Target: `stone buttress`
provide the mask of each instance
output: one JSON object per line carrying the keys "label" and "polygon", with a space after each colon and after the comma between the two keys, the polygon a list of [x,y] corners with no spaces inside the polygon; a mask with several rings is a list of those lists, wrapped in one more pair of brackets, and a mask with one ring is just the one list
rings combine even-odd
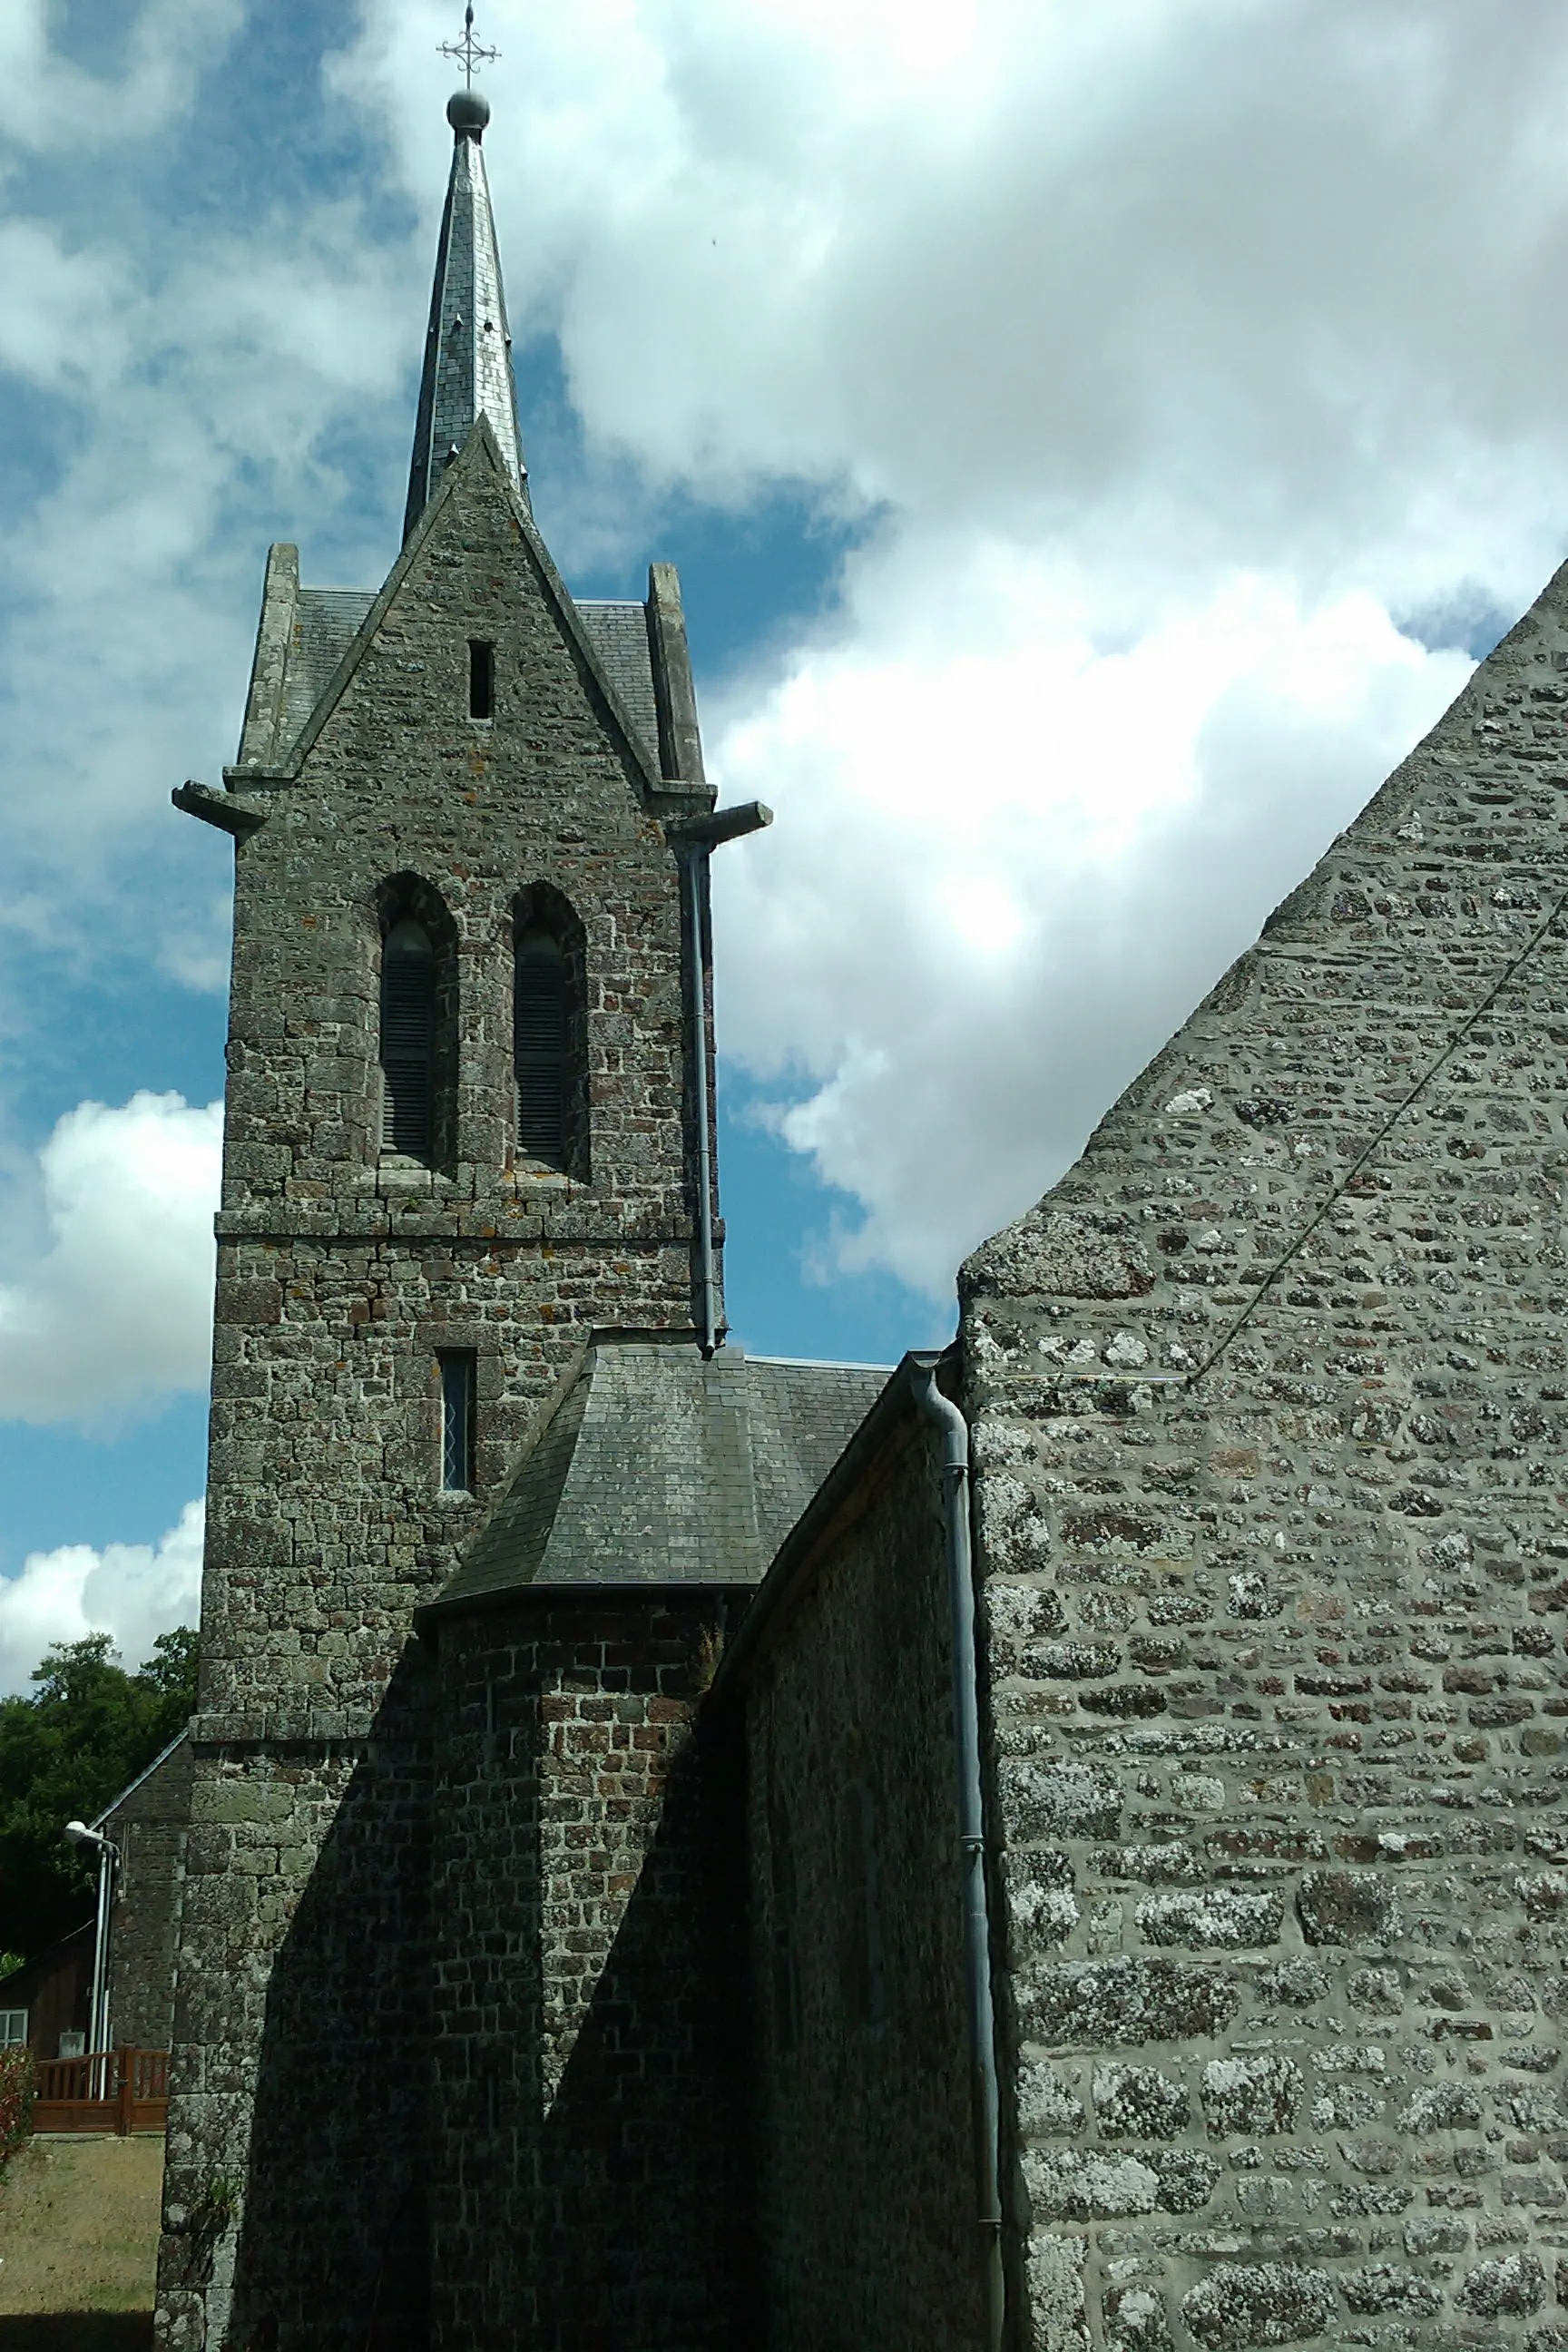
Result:
{"label": "stone buttress", "polygon": [[962,1279],[1002,1849],[999,1962],[1011,2039],[1017,2339],[1046,2352],[1222,2352],[1278,2344],[1562,2347],[1568,2209],[1568,1842],[1564,1842],[1568,1183],[1568,574],[1562,574],[1100,1127],[1079,1163],[1033,1212],[972,1258]]}
{"label": "stone buttress", "polygon": [[708,812],[678,593],[668,567],[655,567],[647,604],[574,604],[535,530],[521,472],[479,139],[483,101],[461,96],[405,545],[379,594],[301,589],[293,549],[272,551],[240,756],[221,793],[186,785],[176,802],[235,838],[235,929],[195,1790],[180,1955],[159,2329],[163,2347],[388,2347],[424,2341],[430,1935],[428,1885],[431,1657],[410,1635],[416,1610],[446,1584],[545,1397],[595,1325],[692,1337],[697,1197],[692,994],[708,987],[704,905],[692,940],[668,825]]}

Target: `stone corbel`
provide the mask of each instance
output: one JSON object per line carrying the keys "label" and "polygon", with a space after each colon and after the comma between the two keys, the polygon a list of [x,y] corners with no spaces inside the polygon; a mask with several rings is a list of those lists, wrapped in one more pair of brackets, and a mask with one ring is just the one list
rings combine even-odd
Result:
{"label": "stone corbel", "polygon": [[230,835],[238,842],[247,837],[266,822],[267,812],[245,804],[229,793],[217,793],[192,779],[172,792],[173,805]]}

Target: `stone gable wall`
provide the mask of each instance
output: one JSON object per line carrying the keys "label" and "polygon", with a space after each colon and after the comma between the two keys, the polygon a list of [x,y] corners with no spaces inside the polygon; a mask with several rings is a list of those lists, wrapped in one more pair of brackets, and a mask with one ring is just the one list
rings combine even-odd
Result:
{"label": "stone gable wall", "polygon": [[935,1449],[928,1435],[906,1426],[902,1454],[872,1473],[864,1509],[826,1544],[800,1600],[769,1629],[747,1674],[743,1696],[757,2092],[758,2209],[766,2345],[858,2352],[864,2347],[937,2350],[980,2342],[979,2249],[965,2030],[944,1538]]}
{"label": "stone gable wall", "polygon": [[1228,2352],[1279,2343],[1565,2346],[1568,2132],[1563,1631],[1567,1602],[1567,1076],[1568,625],[1562,577],[1103,1125],[1069,1176],[965,1269],[963,1331],[973,1428],[1003,1877],[1022,2340],[1042,2352]]}

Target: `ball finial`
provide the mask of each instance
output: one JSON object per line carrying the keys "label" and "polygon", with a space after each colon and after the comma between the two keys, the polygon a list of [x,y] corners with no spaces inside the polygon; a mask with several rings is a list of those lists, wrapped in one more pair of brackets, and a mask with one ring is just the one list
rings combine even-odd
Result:
{"label": "ball finial", "polygon": [[479,141],[490,119],[490,107],[488,100],[479,89],[470,87],[454,91],[447,104],[447,119],[458,136],[468,136]]}

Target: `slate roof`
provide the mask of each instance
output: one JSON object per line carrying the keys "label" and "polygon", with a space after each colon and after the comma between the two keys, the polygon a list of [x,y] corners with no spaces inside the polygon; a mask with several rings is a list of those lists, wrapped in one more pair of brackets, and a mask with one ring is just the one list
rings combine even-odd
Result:
{"label": "slate roof", "polygon": [[[285,761],[304,731],[326,688],[375,600],[375,591],[299,588],[286,654],[279,740],[267,749],[269,759]],[[653,773],[660,772],[658,711],[646,607],[637,601],[574,600],[587,640],[619,699]]]}
{"label": "slate roof", "polygon": [[600,1337],[567,1379],[487,1523],[436,1605],[444,1610],[530,1586],[750,1585],[758,1581],[889,1377],[887,1369],[752,1358],[726,1348],[707,1362],[691,1341]]}
{"label": "slate roof", "polygon": [[304,730],[321,695],[374,602],[375,591],[301,588],[298,593],[286,659],[283,696],[282,739],[278,756],[286,757]]}
{"label": "slate roof", "polygon": [[654,776],[661,774],[658,709],[652,665],[647,608],[639,602],[574,598],[575,608],[590,645],[611,687],[616,690]]}
{"label": "slate roof", "polygon": [[500,262],[479,134],[457,134],[439,239],[416,426],[404,535],[405,542],[437,487],[450,453],[461,448],[478,417],[487,417],[500,457],[514,488],[527,496]]}

